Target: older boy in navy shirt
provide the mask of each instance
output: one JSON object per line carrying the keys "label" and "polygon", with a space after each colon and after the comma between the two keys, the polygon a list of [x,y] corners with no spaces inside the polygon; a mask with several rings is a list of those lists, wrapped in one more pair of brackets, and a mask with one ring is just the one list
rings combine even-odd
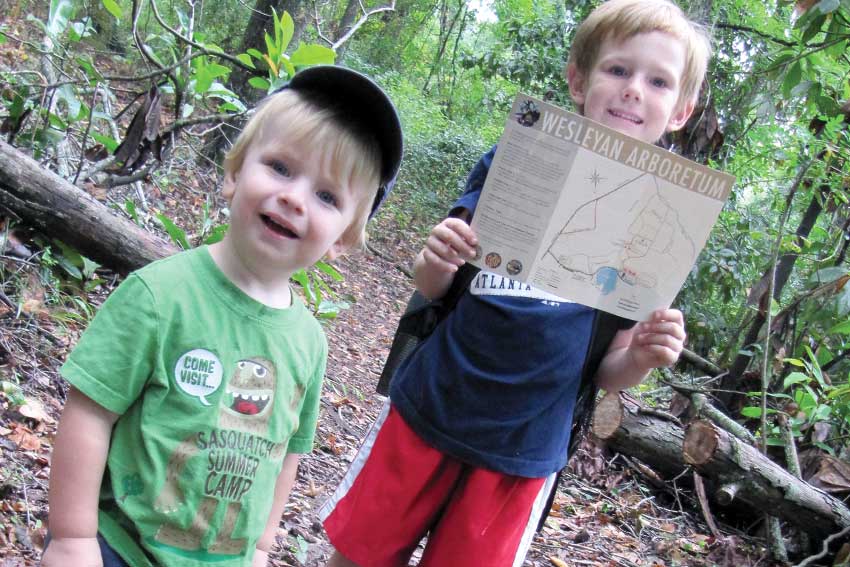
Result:
{"label": "older boy in navy shirt", "polygon": [[[421,538],[429,534],[420,567],[506,567],[521,565],[557,473],[566,463],[572,416],[596,310],[566,301],[524,284],[482,270],[448,317],[398,370],[391,385],[390,400],[337,491],[321,511],[329,538],[338,550],[328,564],[332,567],[404,567]],[[711,51],[705,33],[668,0],[611,0],[595,10],[577,30],[566,71],[570,92],[582,115],[646,142],[656,142],[665,132],[682,128],[692,111]],[[686,340],[682,313],[674,309],[658,309],[649,319],[615,335],[596,373],[595,382],[605,390],[619,390],[639,383],[652,368],[674,364]],[[415,263],[417,289],[429,299],[445,295],[458,268],[474,255],[477,240],[468,223],[474,213],[492,157],[491,150],[472,171],[465,192],[446,219],[434,228]]]}

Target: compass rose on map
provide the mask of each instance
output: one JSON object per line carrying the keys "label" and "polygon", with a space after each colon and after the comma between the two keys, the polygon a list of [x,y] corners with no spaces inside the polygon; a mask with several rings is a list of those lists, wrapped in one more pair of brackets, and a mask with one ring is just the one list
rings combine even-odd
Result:
{"label": "compass rose on map", "polygon": [[587,178],[594,186],[594,188],[597,188],[599,183],[605,180],[606,180],[606,178],[601,176],[596,169],[594,169],[593,174],[588,178]]}

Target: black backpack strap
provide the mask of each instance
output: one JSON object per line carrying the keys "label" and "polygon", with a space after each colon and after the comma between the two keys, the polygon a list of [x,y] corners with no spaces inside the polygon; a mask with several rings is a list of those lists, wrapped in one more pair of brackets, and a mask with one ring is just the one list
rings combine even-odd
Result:
{"label": "black backpack strap", "polygon": [[581,382],[573,412],[573,421],[568,456],[572,456],[580,440],[589,427],[598,391],[594,378],[601,362],[618,331],[632,327],[636,322],[597,309],[594,318],[591,333],[591,337],[582,371]]}
{"label": "black backpack strap", "polygon": [[411,297],[397,327],[389,352],[376,388],[377,393],[388,395],[390,382],[396,370],[416,349],[422,341],[430,335],[439,323],[452,311],[462,295],[468,290],[469,285],[480,269],[467,263],[460,267],[445,295],[437,300],[429,300],[416,290]]}
{"label": "black backpack strap", "polygon": [[[599,390],[594,380],[598,368],[618,330],[631,328],[636,322],[597,309],[594,316],[589,344],[582,371],[580,384],[573,412],[573,420],[571,428],[571,434],[568,450],[568,459],[573,455],[581,439],[589,428],[596,399]],[[546,506],[537,526],[537,532],[542,528],[554,501],[558,485],[563,474],[563,468],[557,474],[549,495]]]}

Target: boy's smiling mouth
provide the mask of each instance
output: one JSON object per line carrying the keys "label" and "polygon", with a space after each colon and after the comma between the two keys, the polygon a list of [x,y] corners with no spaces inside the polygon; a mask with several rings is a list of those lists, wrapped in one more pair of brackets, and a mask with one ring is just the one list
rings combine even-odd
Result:
{"label": "boy's smiling mouth", "polygon": [[642,119],[635,115],[614,109],[609,109],[608,112],[611,115],[616,118],[626,120],[638,125],[643,123]]}
{"label": "boy's smiling mouth", "polygon": [[261,219],[267,228],[269,228],[274,233],[287,238],[299,238],[298,234],[283,221],[265,214],[260,214]]}

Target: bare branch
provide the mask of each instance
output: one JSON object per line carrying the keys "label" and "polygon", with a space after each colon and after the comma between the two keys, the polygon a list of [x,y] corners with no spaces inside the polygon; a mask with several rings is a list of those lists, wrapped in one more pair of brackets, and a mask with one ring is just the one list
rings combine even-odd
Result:
{"label": "bare branch", "polygon": [[254,71],[254,69],[243,62],[236,57],[221,51],[216,51],[210,50],[203,45],[189,38],[184,36],[178,31],[170,27],[161,17],[158,11],[155,0],[150,0],[154,15],[158,23],[167,31],[183,42],[201,51],[205,54],[221,58],[231,62],[235,65],[248,71]]}
{"label": "bare branch", "polygon": [[391,0],[390,4],[367,11],[364,8],[364,13],[360,18],[343,36],[339,38],[332,44],[331,48],[335,50],[351,38],[356,31],[367,21],[370,16],[380,12],[395,11],[395,0]]}

